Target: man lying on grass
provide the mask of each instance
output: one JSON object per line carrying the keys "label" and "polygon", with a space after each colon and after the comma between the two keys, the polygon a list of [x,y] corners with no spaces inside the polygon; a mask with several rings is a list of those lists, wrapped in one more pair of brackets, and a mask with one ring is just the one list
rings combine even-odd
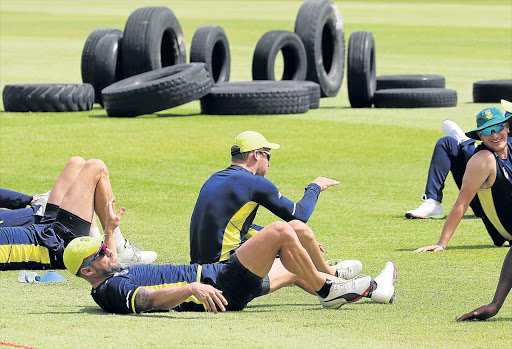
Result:
{"label": "man lying on grass", "polygon": [[290,225],[284,222],[275,222],[266,227],[236,250],[225,264],[160,265],[143,265],[121,268],[113,239],[113,233],[125,211],[124,207],[116,214],[113,207],[113,197],[105,206],[106,218],[105,237],[79,237],[70,242],[64,253],[64,264],[70,272],[88,281],[93,287],[91,294],[96,303],[106,311],[117,313],[136,313],[154,310],[201,311],[209,311],[213,312],[242,310],[251,300],[263,293],[263,278],[269,273],[270,285],[279,277],[279,271],[269,272],[278,253],[284,267],[304,280],[316,293],[321,304],[327,308],[338,308],[345,303],[354,302],[363,297],[367,297],[382,303],[392,303],[395,292],[394,285],[396,274],[395,264],[390,261],[376,279],[367,276],[345,280],[318,271]]}

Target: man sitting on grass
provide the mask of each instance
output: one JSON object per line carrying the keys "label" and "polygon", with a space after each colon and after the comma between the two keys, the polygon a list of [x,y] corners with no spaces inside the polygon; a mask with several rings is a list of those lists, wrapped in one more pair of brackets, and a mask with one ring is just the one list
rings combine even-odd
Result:
{"label": "man sitting on grass", "polygon": [[388,262],[385,268],[376,279],[366,276],[345,280],[318,271],[290,225],[284,222],[275,222],[264,228],[257,234],[246,242],[223,264],[161,265],[143,265],[121,268],[113,241],[113,232],[125,211],[123,207],[117,215],[112,206],[115,199],[111,199],[106,206],[105,240],[100,237],[79,237],[70,242],[64,253],[64,263],[70,272],[88,281],[93,287],[91,294],[96,303],[104,310],[115,313],[136,313],[154,310],[201,311],[210,311],[215,313],[228,310],[234,311],[241,310],[254,298],[262,293],[263,279],[269,272],[278,253],[284,267],[305,281],[316,293],[322,306],[328,308],[337,308],[346,303],[355,302],[364,296],[383,303],[393,302],[396,271],[394,262]]}

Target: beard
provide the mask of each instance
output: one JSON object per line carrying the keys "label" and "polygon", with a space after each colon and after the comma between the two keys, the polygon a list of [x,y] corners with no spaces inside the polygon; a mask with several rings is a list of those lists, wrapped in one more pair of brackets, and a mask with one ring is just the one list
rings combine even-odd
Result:
{"label": "beard", "polygon": [[120,265],[112,265],[108,268],[104,268],[106,269],[101,270],[101,276],[105,278],[109,278],[111,277],[121,269]]}

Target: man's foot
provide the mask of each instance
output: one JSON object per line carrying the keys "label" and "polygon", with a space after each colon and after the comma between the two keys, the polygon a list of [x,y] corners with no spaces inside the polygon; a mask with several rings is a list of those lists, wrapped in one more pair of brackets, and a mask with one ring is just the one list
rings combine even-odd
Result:
{"label": "man's foot", "polygon": [[394,286],[396,278],[396,267],[394,262],[388,261],[385,266],[381,273],[374,279],[375,285],[373,285],[373,290],[370,290],[369,295],[372,300],[377,302],[386,304],[389,303],[393,303],[395,294],[395,288]]}
{"label": "man's foot", "polygon": [[153,251],[144,251],[134,246],[129,240],[125,239],[124,251],[118,253],[118,259],[120,262],[122,267],[126,267],[139,264],[150,264],[157,259],[157,253]]}
{"label": "man's foot", "polygon": [[335,260],[327,260],[327,264],[334,267],[336,270],[336,276],[345,279],[351,279],[359,275],[363,267],[362,263],[358,260],[353,259],[349,260],[339,260],[333,259]]}
{"label": "man's foot", "polygon": [[44,216],[45,209],[50,195],[51,194],[51,190],[49,191],[41,194],[37,194],[32,197],[31,206],[40,206],[38,210],[35,214],[36,215],[40,216]]}
{"label": "man's foot", "polygon": [[372,278],[369,275],[348,280],[329,280],[331,287],[328,296],[324,298],[318,296],[319,300],[323,307],[333,309],[341,307],[343,304],[357,301],[366,294],[370,290]]}
{"label": "man's foot", "polygon": [[444,120],[442,123],[442,128],[446,136],[449,136],[456,139],[457,140],[459,144],[470,139],[471,138],[467,137],[460,127],[454,122],[450,120]]}
{"label": "man's foot", "polygon": [[417,218],[421,219],[434,218],[439,218],[443,216],[443,210],[440,202],[436,200],[432,199],[428,199],[424,193],[421,199],[425,201],[416,209],[405,212],[405,217],[411,219]]}

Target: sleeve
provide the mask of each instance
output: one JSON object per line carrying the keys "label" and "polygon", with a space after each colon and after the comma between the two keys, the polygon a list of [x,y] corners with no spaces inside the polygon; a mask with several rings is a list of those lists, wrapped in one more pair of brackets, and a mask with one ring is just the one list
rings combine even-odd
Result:
{"label": "sleeve", "polygon": [[320,192],[320,186],[313,183],[309,184],[305,189],[304,197],[296,203],[287,198],[281,194],[276,186],[272,182],[265,178],[260,178],[262,179],[254,183],[251,194],[253,200],[260,204],[285,221],[290,221],[296,219],[307,222],[311,216],[317,203]]}
{"label": "sleeve", "polygon": [[140,287],[133,284],[126,279],[122,278],[110,279],[106,284],[102,285],[100,289],[97,290],[97,294],[92,297],[101,308],[112,313],[120,313],[124,314],[129,313],[135,313],[135,306],[134,304],[135,296]]}

